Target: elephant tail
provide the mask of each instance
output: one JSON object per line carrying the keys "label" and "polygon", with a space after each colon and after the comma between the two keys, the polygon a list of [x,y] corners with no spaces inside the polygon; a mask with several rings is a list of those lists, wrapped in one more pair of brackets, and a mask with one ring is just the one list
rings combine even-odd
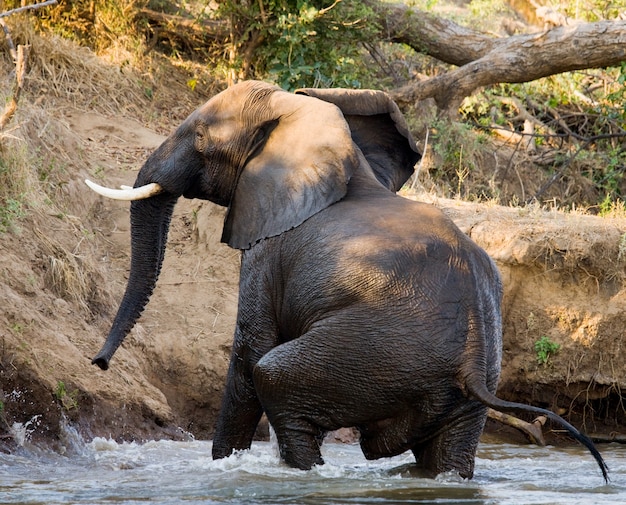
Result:
{"label": "elephant tail", "polygon": [[608,468],[604,460],[590,438],[581,432],[561,417],[550,410],[514,402],[505,401],[500,399],[490,392],[484,383],[479,380],[470,380],[466,383],[469,395],[483,404],[497,411],[514,414],[530,413],[545,416],[555,423],[566,429],[571,436],[589,450],[595,459],[601,469],[605,482],[609,483]]}

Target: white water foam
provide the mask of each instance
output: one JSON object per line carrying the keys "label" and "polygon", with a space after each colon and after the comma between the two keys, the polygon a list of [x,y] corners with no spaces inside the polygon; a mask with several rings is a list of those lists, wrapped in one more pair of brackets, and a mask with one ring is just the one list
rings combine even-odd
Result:
{"label": "white water foam", "polygon": [[19,446],[24,447],[26,443],[30,441],[32,433],[33,433],[39,424],[39,421],[42,416],[38,414],[38,415],[33,416],[30,420],[25,423],[15,422],[10,428],[10,434]]}
{"label": "white water foam", "polygon": [[88,505],[107,503],[130,505],[149,503],[156,505],[225,505],[263,505],[280,503],[292,505],[323,505],[352,504],[387,505],[402,503],[437,503],[475,505],[501,505],[540,504],[569,505],[626,504],[626,447],[615,444],[601,448],[611,469],[613,482],[605,486],[593,460],[584,449],[576,447],[569,449],[490,444],[479,447],[475,480],[466,481],[453,474],[446,474],[434,479],[417,478],[412,471],[413,456],[410,452],[395,458],[366,461],[357,445],[327,443],[321,447],[326,464],[305,472],[286,466],[278,456],[275,442],[255,442],[249,450],[235,452],[229,457],[214,461],[211,456],[212,443],[200,441],[177,442],[163,441],[118,443],[108,438],[96,438],[86,444],[75,429],[66,424],[64,439],[65,455],[27,450],[15,455],[0,454],[0,501],[7,504]]}

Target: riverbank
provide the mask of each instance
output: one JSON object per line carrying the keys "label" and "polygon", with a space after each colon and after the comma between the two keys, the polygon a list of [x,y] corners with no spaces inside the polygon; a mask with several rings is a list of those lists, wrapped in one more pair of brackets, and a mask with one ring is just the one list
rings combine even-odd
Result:
{"label": "riverbank", "polygon": [[[190,111],[205,100],[212,90],[190,91],[183,71],[173,69],[168,79],[151,88],[152,101],[138,95],[134,82],[118,68],[109,66],[78,48],[69,63],[57,58],[57,79],[28,82],[10,139],[3,142],[2,158],[27,154],[37,161],[36,186],[32,183],[28,202],[4,219],[0,243],[0,299],[4,301],[0,316],[0,444],[14,445],[17,431],[25,428],[34,442],[62,446],[61,425],[67,419],[87,441],[99,436],[119,440],[211,438],[224,383],[236,313],[239,253],[219,243],[224,210],[202,201],[181,201],[175,209],[163,271],[147,309],[105,373],[89,363],[103,342],[124,289],[129,265],[128,204],[102,199],[87,189],[82,180],[89,177],[112,186],[132,183],[143,160]],[[430,194],[407,194],[441,207],[497,261],[505,283],[503,370],[499,396],[553,409],[587,432],[620,433],[626,423],[620,390],[626,387],[626,363],[621,359],[625,311],[626,219],[542,210],[534,207],[513,208],[440,199]],[[83,93],[58,83],[64,75],[74,86],[82,79]],[[490,430],[499,431],[501,427],[490,422]]]}

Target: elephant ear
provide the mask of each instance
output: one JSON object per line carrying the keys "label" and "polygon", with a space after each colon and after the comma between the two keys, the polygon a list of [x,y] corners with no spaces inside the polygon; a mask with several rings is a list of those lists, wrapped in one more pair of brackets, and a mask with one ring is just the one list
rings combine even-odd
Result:
{"label": "elephant ear", "polygon": [[[292,94],[276,88],[259,100],[249,100],[250,108],[258,107],[271,116],[264,122],[271,125],[264,139],[244,166],[236,186],[226,217],[222,240],[237,249],[247,249],[262,239],[278,235],[299,225],[307,219],[345,196],[350,178],[358,166],[359,160],[348,126],[340,110],[334,105],[306,96]],[[243,112],[251,115],[255,112]]]}
{"label": "elephant ear", "polygon": [[404,117],[395,102],[384,92],[371,90],[329,89],[316,89],[308,88],[297,90],[296,92],[335,104],[341,109],[350,128],[353,139],[365,156],[380,182],[392,191],[397,192],[413,173],[415,164],[422,158],[410,133]]}

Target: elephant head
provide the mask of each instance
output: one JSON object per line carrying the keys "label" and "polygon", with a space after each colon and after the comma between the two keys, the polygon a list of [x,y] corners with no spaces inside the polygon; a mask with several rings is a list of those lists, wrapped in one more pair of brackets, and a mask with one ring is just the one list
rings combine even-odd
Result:
{"label": "elephant head", "polygon": [[111,190],[88,182],[91,188],[106,196],[131,201],[131,266],[126,290],[105,344],[92,362],[106,371],[112,356],[141,314],[153,291],[163,262],[169,225],[175,203],[180,196],[203,199],[228,207],[221,240],[238,249],[247,249],[263,239],[281,234],[299,225],[313,215],[344,197],[351,177],[360,166],[367,165],[381,184],[396,192],[408,178],[420,156],[397,107],[383,92],[343,90],[305,90],[292,94],[263,82],[247,81],[234,86],[217,95],[193,112],[169,138],[151,154],[141,169],[133,189]]}

